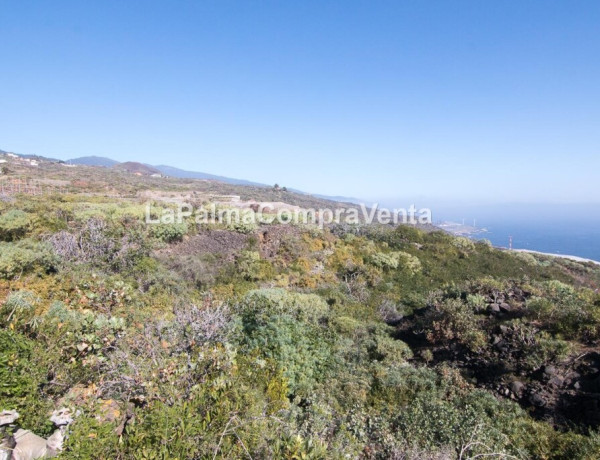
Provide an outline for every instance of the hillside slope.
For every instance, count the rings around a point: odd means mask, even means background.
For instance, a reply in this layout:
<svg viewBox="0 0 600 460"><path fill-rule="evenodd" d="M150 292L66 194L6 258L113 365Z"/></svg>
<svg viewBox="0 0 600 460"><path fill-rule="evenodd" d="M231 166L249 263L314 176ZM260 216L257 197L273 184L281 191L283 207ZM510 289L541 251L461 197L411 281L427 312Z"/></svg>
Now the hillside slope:
<svg viewBox="0 0 600 460"><path fill-rule="evenodd" d="M207 180L213 180L236 185L249 185L254 186L267 187L267 185L246 180L238 179L210 174L202 172L189 171L165 165L158 165L154 167L164 174L171 177Z"/></svg>
<svg viewBox="0 0 600 460"><path fill-rule="evenodd" d="M66 459L165 458L287 458L430 459L499 458L600 459L600 268L593 264L497 250L484 243L408 226L333 225L322 227L288 219L258 222L232 221L223 216L205 224L188 215L180 221L147 222L170 212L180 200L232 209L246 199L320 206L336 204L282 190L191 179L153 178L113 169L45 163L35 167L16 161L8 179L11 183L27 177L27 185L0 200L0 394L0 407L20 413L19 425L45 437L51 433L47 415L65 406L75 415L61 457Z"/></svg>
<svg viewBox="0 0 600 460"><path fill-rule="evenodd" d="M118 163L112 166L112 168L121 171L125 171L133 174L137 174L146 176L150 176L154 174L162 174L159 170L155 168L141 163L135 162L125 162L121 163Z"/></svg>

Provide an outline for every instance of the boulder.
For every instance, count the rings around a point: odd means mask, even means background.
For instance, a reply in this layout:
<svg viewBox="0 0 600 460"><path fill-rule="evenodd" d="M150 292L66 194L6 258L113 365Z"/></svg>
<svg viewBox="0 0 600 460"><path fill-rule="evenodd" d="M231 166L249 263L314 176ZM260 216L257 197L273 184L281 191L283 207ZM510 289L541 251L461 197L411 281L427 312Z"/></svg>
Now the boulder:
<svg viewBox="0 0 600 460"><path fill-rule="evenodd" d="M0 414L0 426L2 426L9 425L13 423L19 418L19 414L17 411L13 410L3 410Z"/></svg>
<svg viewBox="0 0 600 460"><path fill-rule="evenodd" d="M544 373L544 377L548 378L548 379L553 377L557 374L557 370L555 366L551 365L546 365L543 372Z"/></svg>
<svg viewBox="0 0 600 460"><path fill-rule="evenodd" d="M545 398L539 393L534 393L529 396L529 400L531 404L537 407L542 407L546 406L547 403Z"/></svg>
<svg viewBox="0 0 600 460"><path fill-rule="evenodd" d="M550 386L557 387L561 387L563 383L563 378L557 375L556 375L551 378L550 379L548 383Z"/></svg>
<svg viewBox="0 0 600 460"><path fill-rule="evenodd" d="M523 383L519 381L512 381L510 385L510 389L515 395L520 397L523 393L526 387L527 386Z"/></svg>
<svg viewBox="0 0 600 460"><path fill-rule="evenodd" d="M504 303L504 302L499 305L499 310L506 313L510 312L512 309L512 308L508 303Z"/></svg>
<svg viewBox="0 0 600 460"><path fill-rule="evenodd" d="M494 303L488 305L488 310L490 313L495 314L500 313L500 307L498 304Z"/></svg>

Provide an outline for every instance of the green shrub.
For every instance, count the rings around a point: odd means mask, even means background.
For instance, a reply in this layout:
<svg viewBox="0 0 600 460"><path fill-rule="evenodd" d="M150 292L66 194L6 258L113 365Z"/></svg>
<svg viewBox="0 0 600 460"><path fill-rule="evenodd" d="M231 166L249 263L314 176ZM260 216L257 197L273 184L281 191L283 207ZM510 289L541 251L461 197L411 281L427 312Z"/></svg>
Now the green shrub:
<svg viewBox="0 0 600 460"><path fill-rule="evenodd" d="M161 224L153 225L150 227L152 236L166 243L171 243L181 241L188 232L188 227L186 223L182 222L183 223Z"/></svg>
<svg viewBox="0 0 600 460"><path fill-rule="evenodd" d="M329 314L329 308L322 298L315 295L293 293L280 289L263 289L249 292L237 307L241 323L241 342L249 350L257 349L263 356L274 360L283 370L292 392L308 392L318 378L323 378L326 364L331 353L326 330L321 324Z"/></svg>
<svg viewBox="0 0 600 460"><path fill-rule="evenodd" d="M24 274L38 269L45 272L53 270L56 265L57 260L48 245L29 239L25 239L14 243L0 242L0 278L11 279L19 275Z"/></svg>
<svg viewBox="0 0 600 460"><path fill-rule="evenodd" d="M388 253L376 252L370 256L371 263L379 268L391 270L396 269L400 269L405 271L412 275L418 273L421 269L421 264L418 258L412 255L402 251L396 251Z"/></svg>
<svg viewBox="0 0 600 460"><path fill-rule="evenodd" d="M406 272L410 275L414 275L420 272L422 267L419 258L410 254L403 252L398 252L399 262L399 268Z"/></svg>
<svg viewBox="0 0 600 460"><path fill-rule="evenodd" d="M538 265L538 262L535 257L531 254L526 252L516 252L514 253L513 253L516 258L526 263L527 264L534 266Z"/></svg>
<svg viewBox="0 0 600 460"><path fill-rule="evenodd" d="M0 329L0 401L6 398L29 396L36 393L36 383L32 369L32 363L35 359L33 342L25 338L21 335L7 330Z"/></svg>
<svg viewBox="0 0 600 460"><path fill-rule="evenodd" d="M95 314L89 311L84 312L68 308L65 304L59 301L55 301L40 321L39 329L50 342L52 349L57 351L57 355L66 360L71 360L84 357L91 354L100 356L104 356L113 346L117 334L125 328L125 319L117 317L108 317L103 314Z"/></svg>
<svg viewBox="0 0 600 460"><path fill-rule="evenodd" d="M464 253L469 253L475 251L475 243L471 240L469 238L463 237L455 237L452 241L452 245Z"/></svg>
<svg viewBox="0 0 600 460"><path fill-rule="evenodd" d="M475 316L473 308L459 299L446 299L440 302L436 302L426 313L422 320L424 330L429 341L433 343L446 343L452 340L456 340L465 345L472 350L477 350L485 346L487 342L486 336L480 325L480 320Z"/></svg>
<svg viewBox="0 0 600 460"><path fill-rule="evenodd" d="M270 263L266 260L261 259L259 252L255 251L242 251L236 260L236 265L238 273L243 276L243 278L249 281L255 281L267 279L274 276L274 271Z"/></svg>
<svg viewBox="0 0 600 460"><path fill-rule="evenodd" d="M498 401L491 395L483 391L474 391L465 396L456 397L448 400L440 399L423 394L411 401L409 405L401 410L396 422L400 436L422 447L430 448L449 447L461 458L493 457L498 458L515 453L511 440L503 431L511 425L503 425L513 417L514 407Z"/></svg>
<svg viewBox="0 0 600 460"><path fill-rule="evenodd" d="M476 312L484 310L486 306L486 302L485 297L479 294L468 294L467 297L467 304Z"/></svg>
<svg viewBox="0 0 600 460"><path fill-rule="evenodd" d="M579 292L571 286L555 280L541 284L542 291L541 295L531 297L526 304L529 316L541 322L545 328L556 334L561 334L564 338L577 339L595 340L600 334L600 315L598 315L598 308L592 305L592 300L585 291Z"/></svg>
<svg viewBox="0 0 600 460"><path fill-rule="evenodd" d="M7 241L14 241L25 236L31 225L32 221L31 215L18 209L12 209L0 215L0 240Z"/></svg>
<svg viewBox="0 0 600 460"><path fill-rule="evenodd" d="M397 257L397 253L386 253L376 252L371 257L371 263L376 266L380 268L387 269L394 269L398 268L399 261L399 257Z"/></svg>
<svg viewBox="0 0 600 460"><path fill-rule="evenodd" d="M18 325L23 326L30 322L33 318L35 313L35 305L37 300L32 292L26 291L18 291L10 294L0 309L0 323Z"/></svg>
<svg viewBox="0 0 600 460"><path fill-rule="evenodd" d="M242 219L238 220L240 221L235 221L227 225L227 228L233 231L243 234L250 234L258 229L258 225L253 222L247 222Z"/></svg>
<svg viewBox="0 0 600 460"><path fill-rule="evenodd" d="M412 351L406 343L402 341L385 334L379 334L375 336L375 344L371 351L373 359L381 361L387 365L401 365L405 364L407 360L413 357Z"/></svg>
<svg viewBox="0 0 600 460"><path fill-rule="evenodd" d="M48 357L43 346L35 341L28 339L22 335L10 330L0 329L0 406L4 409L14 409L20 413L19 424L43 436L50 434L52 427L48 419L48 413L53 410L54 403L41 392L39 388L44 388L48 379Z"/></svg>
<svg viewBox="0 0 600 460"><path fill-rule="evenodd" d="M365 229L365 233L373 239L387 243L391 248L398 249L403 248L412 243L422 243L424 239L424 232L410 225L398 225L393 231L389 231L386 227L369 227Z"/></svg>

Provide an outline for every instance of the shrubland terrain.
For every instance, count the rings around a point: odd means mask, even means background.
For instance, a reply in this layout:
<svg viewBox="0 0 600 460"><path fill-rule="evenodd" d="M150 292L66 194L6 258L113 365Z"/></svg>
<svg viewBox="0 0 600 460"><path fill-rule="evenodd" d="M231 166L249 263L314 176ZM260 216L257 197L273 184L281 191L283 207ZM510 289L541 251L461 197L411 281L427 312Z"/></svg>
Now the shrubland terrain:
<svg viewBox="0 0 600 460"><path fill-rule="evenodd" d="M191 219L178 224L149 225L144 222L145 204L150 201L154 214L180 200L223 205L223 195L316 208L333 205L312 196L290 193L278 188L245 187L209 181L143 177L113 169L44 163L35 167L13 160L3 165L0 183L7 186L0 202L0 409L16 409L21 415L19 424L45 437L53 431L47 416L59 406L79 410L59 458L69 459L328 458L399 459L462 459L473 458L600 459L600 293L600 269L596 265L494 249L488 244L409 226L331 225L323 229L299 222L275 222L269 225L198 225Z"/></svg>

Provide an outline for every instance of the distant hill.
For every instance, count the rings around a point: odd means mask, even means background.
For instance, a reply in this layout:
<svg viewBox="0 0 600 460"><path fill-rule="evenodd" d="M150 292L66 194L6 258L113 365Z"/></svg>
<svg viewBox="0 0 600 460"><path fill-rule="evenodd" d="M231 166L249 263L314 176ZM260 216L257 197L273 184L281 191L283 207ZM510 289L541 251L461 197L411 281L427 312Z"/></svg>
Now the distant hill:
<svg viewBox="0 0 600 460"><path fill-rule="evenodd" d="M109 158L96 156L87 156L73 159L68 161L69 163L78 165L97 166L107 167L111 167L119 163L116 161Z"/></svg>
<svg viewBox="0 0 600 460"><path fill-rule="evenodd" d="M162 174L161 171L151 166L136 162L125 162L123 163L118 163L112 166L112 168L117 170L126 171L133 174L140 174L145 176L149 176L153 174Z"/></svg>
<svg viewBox="0 0 600 460"><path fill-rule="evenodd" d="M27 159L32 159L42 161L56 162L60 162L61 160L56 159L33 154L22 154L14 152L9 151L5 151L0 149L0 154L5 155L9 154L18 156L19 157Z"/></svg>
<svg viewBox="0 0 600 460"><path fill-rule="evenodd" d="M271 187L271 185L240 179L233 178L202 172L185 170L167 165L149 165L136 162L129 162L121 163L110 158L97 156L85 156L68 160L67 163L78 165L107 167L129 172L134 174L138 173L143 175L160 174L167 176L176 178L189 179L212 180L233 185L241 185L259 187ZM330 196L310 193L295 189L290 188L289 190L298 193L313 196L317 198L341 202L358 203L363 202L356 198L340 196ZM22 155L28 157L34 157L30 155Z"/></svg>
<svg viewBox="0 0 600 460"><path fill-rule="evenodd" d="M235 185L244 185L268 187L268 185L251 181L226 177L200 172L189 171L165 165L159 165L154 167L167 176L179 178L213 180L227 183Z"/></svg>
<svg viewBox="0 0 600 460"><path fill-rule="evenodd" d="M247 180L237 179L200 172L189 171L165 165L154 166L165 175L170 177L196 179L213 180L228 183L234 185L243 185L263 187L271 187L271 185L249 181ZM290 188L289 190L293 192L307 195L311 195L318 198L334 201L354 203L361 203L362 201L356 198L340 196L332 196L313 194L299 190Z"/></svg>

